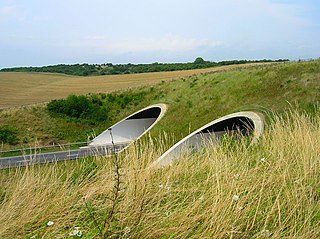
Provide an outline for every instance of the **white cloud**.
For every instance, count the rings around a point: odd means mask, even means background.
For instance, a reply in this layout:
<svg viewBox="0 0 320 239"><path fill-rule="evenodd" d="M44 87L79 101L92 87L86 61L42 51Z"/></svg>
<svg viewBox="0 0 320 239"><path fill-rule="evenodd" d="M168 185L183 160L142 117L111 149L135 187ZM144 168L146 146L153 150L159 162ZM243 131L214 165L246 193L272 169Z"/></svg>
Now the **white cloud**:
<svg viewBox="0 0 320 239"><path fill-rule="evenodd" d="M191 51L200 48L208 47L210 48L217 47L223 44L220 42L207 39L193 38L184 38L180 36L172 34L167 34L163 36L158 38L152 38L126 39L117 40L99 36L95 36L86 38L84 44L91 47L103 49L109 52L121 53L128 52L157 52L161 51L172 52L182 52Z"/></svg>

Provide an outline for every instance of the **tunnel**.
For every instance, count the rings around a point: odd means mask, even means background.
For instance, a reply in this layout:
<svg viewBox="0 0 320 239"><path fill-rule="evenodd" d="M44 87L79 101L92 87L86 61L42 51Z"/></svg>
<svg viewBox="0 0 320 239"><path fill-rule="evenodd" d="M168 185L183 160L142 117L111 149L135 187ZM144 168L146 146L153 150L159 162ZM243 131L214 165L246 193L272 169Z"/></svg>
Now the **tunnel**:
<svg viewBox="0 0 320 239"><path fill-rule="evenodd" d="M151 166L155 168L160 168L169 165L182 154L187 151L197 151L201 148L203 148L208 142L210 145L219 144L221 138L227 135L232 136L236 139L245 136L251 136L251 144L257 142L258 138L262 135L264 126L264 118L262 114L254 112L246 111L244 112L239 112L224 116L205 125L187 136L181 140L164 153L161 157L156 160Z"/></svg>
<svg viewBox="0 0 320 239"><path fill-rule="evenodd" d="M95 147L116 146L122 150L129 145L129 144L143 136L146 133L162 118L166 111L166 104L156 104L143 109L139 111L134 113L126 118L122 120L110 127L95 138L88 144L88 147Z"/></svg>

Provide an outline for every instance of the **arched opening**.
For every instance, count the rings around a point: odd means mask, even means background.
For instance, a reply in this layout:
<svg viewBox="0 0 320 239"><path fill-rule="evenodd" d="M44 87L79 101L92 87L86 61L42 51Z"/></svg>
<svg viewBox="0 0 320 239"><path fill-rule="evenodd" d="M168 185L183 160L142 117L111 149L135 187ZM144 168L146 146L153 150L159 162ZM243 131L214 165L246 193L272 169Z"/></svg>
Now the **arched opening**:
<svg viewBox="0 0 320 239"><path fill-rule="evenodd" d="M251 136L251 143L254 143L259 138L263 131L263 122L264 118L261 114L253 112L239 112L237 113L231 114L220 118L209 123L195 131L181 140L173 146L167 151L157 160L153 163L152 167L163 167L170 164L183 153L188 150L192 149L193 151L203 147L206 142L210 142L210 144L217 144L220 142L221 138L227 135L236 137Z"/></svg>
<svg viewBox="0 0 320 239"><path fill-rule="evenodd" d="M88 146L91 147L97 147L116 146L121 149L122 149L131 143L139 138L151 129L162 117L165 113L166 109L166 105L162 104L158 104L156 105L150 106L135 113L122 120L103 132L91 141Z"/></svg>

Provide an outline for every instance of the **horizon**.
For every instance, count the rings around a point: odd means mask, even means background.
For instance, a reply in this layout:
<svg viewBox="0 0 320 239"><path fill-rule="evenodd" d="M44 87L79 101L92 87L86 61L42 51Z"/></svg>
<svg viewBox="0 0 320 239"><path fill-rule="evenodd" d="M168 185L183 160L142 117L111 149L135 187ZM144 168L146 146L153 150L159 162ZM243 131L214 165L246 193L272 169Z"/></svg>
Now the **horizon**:
<svg viewBox="0 0 320 239"><path fill-rule="evenodd" d="M149 65L157 63L158 64L182 64L193 63L195 59L191 61L181 62L162 62L158 61L147 63L134 63L130 62L124 63L116 63L110 62L92 63L85 62L77 63L60 63L48 65L38 65L22 66L18 66L6 67L0 68L0 70L6 69L21 68L27 68L31 67L38 68L50 66L65 65L97 65L97 66L105 64L120 65L130 65L128 64L136 65L140 65L138 64L145 65ZM212 61L207 59L203 59L207 62L212 62L218 63L226 61L242 61L240 60L249 61L261 61L265 60L269 61L277 61L281 60L290 62L299 60L306 61L313 60L317 60L316 58L304 59L300 59L294 60L282 58L283 59L230 59L219 61Z"/></svg>
<svg viewBox="0 0 320 239"><path fill-rule="evenodd" d="M192 62L195 58L199 56L208 61L272 59L288 59L292 60L307 59L316 59L320 57L320 45L317 39L320 39L320 2L313 0L237 0L215 1L204 0L185 2L180 0L168 1L140 0L133 2L126 0L120 2L96 0L45 1L33 0L26 2L15 0L5 0L0 2L0 24L2 35L0 42L0 69L17 67L44 66L62 64L101 64L111 62L115 64L150 64L155 62L170 63Z"/></svg>

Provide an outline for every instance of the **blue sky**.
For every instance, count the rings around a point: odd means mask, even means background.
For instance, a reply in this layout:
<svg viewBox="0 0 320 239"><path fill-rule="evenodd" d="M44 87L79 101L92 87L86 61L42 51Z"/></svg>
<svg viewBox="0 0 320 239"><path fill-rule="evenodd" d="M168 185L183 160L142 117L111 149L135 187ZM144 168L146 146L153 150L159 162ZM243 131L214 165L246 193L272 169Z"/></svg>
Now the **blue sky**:
<svg viewBox="0 0 320 239"><path fill-rule="evenodd" d="M37 66L64 63L68 64L77 63L141 63L164 62L189 62L200 56L207 60L216 61L238 59L269 59L288 58L293 60L297 59L320 58L320 0L194 0L189 1L175 0L75 0L0 0L0 68L18 66Z"/></svg>

